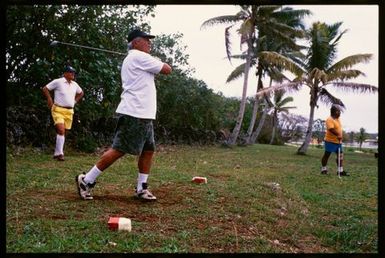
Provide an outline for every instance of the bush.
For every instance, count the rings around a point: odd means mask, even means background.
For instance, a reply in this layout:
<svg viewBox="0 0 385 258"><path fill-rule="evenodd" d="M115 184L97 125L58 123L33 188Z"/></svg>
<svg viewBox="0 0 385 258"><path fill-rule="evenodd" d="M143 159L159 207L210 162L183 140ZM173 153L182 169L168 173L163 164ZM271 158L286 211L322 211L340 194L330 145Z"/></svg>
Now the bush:
<svg viewBox="0 0 385 258"><path fill-rule="evenodd" d="M53 129L53 125L50 113L46 107L42 108L36 108L28 106L11 106L7 108L6 131L6 135L7 145L17 145L26 146L31 144L35 147L39 147L44 144L49 145L54 138L55 134L55 130Z"/></svg>
<svg viewBox="0 0 385 258"><path fill-rule="evenodd" d="M96 149L98 146L98 145L95 139L91 136L87 135L82 135L84 136L77 137L76 142L76 146L78 150L89 153L93 153Z"/></svg>

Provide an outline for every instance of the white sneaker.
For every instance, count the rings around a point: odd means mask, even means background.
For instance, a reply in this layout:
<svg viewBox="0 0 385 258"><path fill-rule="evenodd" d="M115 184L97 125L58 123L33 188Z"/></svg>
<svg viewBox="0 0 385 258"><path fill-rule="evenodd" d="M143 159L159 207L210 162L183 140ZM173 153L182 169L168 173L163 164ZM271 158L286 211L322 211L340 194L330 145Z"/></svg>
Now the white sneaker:
<svg viewBox="0 0 385 258"><path fill-rule="evenodd" d="M93 198L91 194L91 191L94 186L95 186L96 182L92 183L85 183L84 180L85 175L84 173L75 177L75 179L79 195L82 199L87 200L92 200Z"/></svg>
<svg viewBox="0 0 385 258"><path fill-rule="evenodd" d="M136 190L135 196L140 199L148 201L155 201L157 198L146 188L148 188L148 184L146 183L142 183L142 187L143 189L139 191Z"/></svg>

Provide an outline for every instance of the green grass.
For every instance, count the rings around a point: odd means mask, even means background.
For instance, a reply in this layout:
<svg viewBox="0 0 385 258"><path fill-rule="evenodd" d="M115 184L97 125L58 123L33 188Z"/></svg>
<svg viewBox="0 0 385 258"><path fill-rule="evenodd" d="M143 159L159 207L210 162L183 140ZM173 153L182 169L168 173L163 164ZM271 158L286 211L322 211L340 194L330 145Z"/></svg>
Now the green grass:
<svg viewBox="0 0 385 258"><path fill-rule="evenodd" d="M330 175L320 175L320 160L324 150L312 147L305 156L295 154L296 147L287 146L253 145L246 147L224 148L212 146L206 147L168 146L158 148L149 182L151 190L159 199L154 203L143 203L132 197L137 175L135 157L127 155L115 163L98 178L93 201L81 201L76 193L75 176L84 171L88 171L98 159L98 155L67 151L66 162L52 161L52 153L46 153L33 149L25 149L15 154L7 153L6 246L7 253L150 253L302 253L377 253L377 179L377 160L371 154L349 152L345 153L346 167L352 176L339 179L336 175L335 157L331 157L329 164ZM108 231L107 223L109 216L122 216L132 219L132 232ZM206 176L209 184L198 185L191 182L192 176Z"/></svg>

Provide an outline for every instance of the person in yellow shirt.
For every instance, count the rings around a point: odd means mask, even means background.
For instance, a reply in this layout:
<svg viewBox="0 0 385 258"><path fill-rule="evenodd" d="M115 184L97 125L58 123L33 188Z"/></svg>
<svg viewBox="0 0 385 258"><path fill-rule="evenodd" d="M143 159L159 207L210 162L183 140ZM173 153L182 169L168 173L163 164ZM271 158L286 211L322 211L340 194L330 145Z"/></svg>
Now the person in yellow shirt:
<svg viewBox="0 0 385 258"><path fill-rule="evenodd" d="M342 126L341 122L339 118L341 113L341 105L333 104L330 111L331 112L331 116L327 118L326 123L326 131L325 135L324 142L325 151L321 161L322 166L321 170L321 174L328 174L327 166L328 160L332 152L336 153L337 157L336 161L337 163L337 175L344 176L350 176L343 168L343 157L342 140L343 136L342 131ZM339 162L337 161L339 157Z"/></svg>

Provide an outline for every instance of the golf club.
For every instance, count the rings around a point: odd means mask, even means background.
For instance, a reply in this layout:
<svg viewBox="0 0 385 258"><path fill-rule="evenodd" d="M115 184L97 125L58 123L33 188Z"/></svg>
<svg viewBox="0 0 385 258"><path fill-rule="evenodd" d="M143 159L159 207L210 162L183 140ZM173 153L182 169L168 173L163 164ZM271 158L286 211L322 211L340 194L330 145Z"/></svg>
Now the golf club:
<svg viewBox="0 0 385 258"><path fill-rule="evenodd" d="M127 53L118 52L104 49L92 47L76 44L72 43L68 43L59 41L52 41L49 45L54 47L58 45L59 44L66 45L74 47L77 47L84 48L97 51L101 51L114 54L123 55L127 55Z"/></svg>
<svg viewBox="0 0 385 258"><path fill-rule="evenodd" d="M338 164L338 169L337 167L338 174L338 176L341 180L340 173L340 168L341 164L340 157L340 147L338 147L338 158L337 156Z"/></svg>

